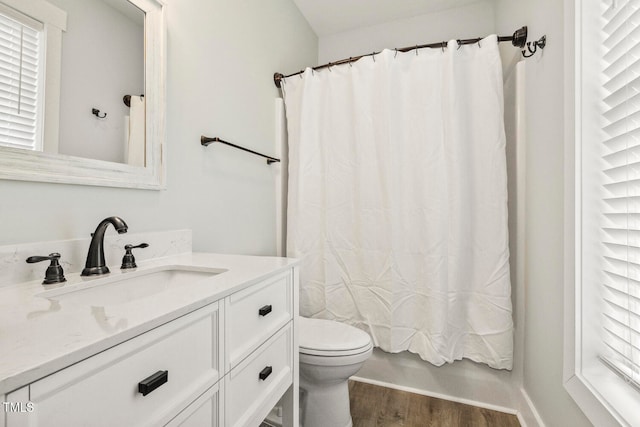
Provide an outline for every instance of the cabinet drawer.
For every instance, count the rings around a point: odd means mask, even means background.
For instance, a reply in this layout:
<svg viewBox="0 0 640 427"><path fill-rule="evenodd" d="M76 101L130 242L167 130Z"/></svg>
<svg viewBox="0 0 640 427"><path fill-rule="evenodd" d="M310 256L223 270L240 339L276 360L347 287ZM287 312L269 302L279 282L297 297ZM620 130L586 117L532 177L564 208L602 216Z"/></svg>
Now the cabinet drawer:
<svg viewBox="0 0 640 427"><path fill-rule="evenodd" d="M258 426L293 381L292 366L292 349L293 339L291 322L272 337L257 350L225 376L225 427Z"/></svg>
<svg viewBox="0 0 640 427"><path fill-rule="evenodd" d="M290 320L292 319L292 283L290 271L282 274L229 296L226 300L226 336L228 340L228 349L227 368L230 369L234 367Z"/></svg>
<svg viewBox="0 0 640 427"><path fill-rule="evenodd" d="M222 401L221 397L223 393L219 385L224 382L220 381L204 393L164 427L215 427L224 426L223 421L220 417L221 412L220 407Z"/></svg>
<svg viewBox="0 0 640 427"><path fill-rule="evenodd" d="M219 344L220 326L218 303L215 303L159 327L31 384L30 395L36 409L31 415L31 426L153 426L164 425L189 404L213 385L221 377L220 370L221 349ZM138 384L159 371L167 371L167 381L143 397Z"/></svg>

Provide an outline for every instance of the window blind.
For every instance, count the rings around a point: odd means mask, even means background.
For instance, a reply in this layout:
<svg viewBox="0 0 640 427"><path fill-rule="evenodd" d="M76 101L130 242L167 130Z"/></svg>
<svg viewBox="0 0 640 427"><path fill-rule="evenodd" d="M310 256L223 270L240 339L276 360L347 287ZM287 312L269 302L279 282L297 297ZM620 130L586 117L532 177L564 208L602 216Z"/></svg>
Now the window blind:
<svg viewBox="0 0 640 427"><path fill-rule="evenodd" d="M40 78L42 39L42 25L7 8L1 8L0 13L0 146L37 150L41 149L41 105L42 99Z"/></svg>
<svg viewBox="0 0 640 427"><path fill-rule="evenodd" d="M640 0L614 0L604 12L602 32L604 49L602 53L603 103L603 166L602 175L604 192L602 217L603 255L602 309L603 343L600 359L633 386L640 389Z"/></svg>

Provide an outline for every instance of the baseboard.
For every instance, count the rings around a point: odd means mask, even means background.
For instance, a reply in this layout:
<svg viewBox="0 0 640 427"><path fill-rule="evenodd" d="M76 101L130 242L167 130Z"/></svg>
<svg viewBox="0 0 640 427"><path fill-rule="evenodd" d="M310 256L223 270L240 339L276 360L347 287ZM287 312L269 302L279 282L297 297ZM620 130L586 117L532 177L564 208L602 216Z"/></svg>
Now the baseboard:
<svg viewBox="0 0 640 427"><path fill-rule="evenodd" d="M521 407L517 414L520 423L522 427L546 427L546 426L524 388L520 388Z"/></svg>

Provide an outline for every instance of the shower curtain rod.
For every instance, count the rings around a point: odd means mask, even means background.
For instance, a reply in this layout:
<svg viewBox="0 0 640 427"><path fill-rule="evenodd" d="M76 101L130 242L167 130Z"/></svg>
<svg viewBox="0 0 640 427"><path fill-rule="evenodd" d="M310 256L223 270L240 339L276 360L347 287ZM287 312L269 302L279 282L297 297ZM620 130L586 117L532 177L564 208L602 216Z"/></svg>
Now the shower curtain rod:
<svg viewBox="0 0 640 427"><path fill-rule="evenodd" d="M513 46L520 48L524 48L527 40L528 32L527 26L523 26L523 27L515 31L512 36L498 36L498 42L511 42ZM312 70L318 70L331 67L337 65L351 63L364 57L376 55L381 52L374 52L372 53L349 58L313 67ZM427 48L446 48L448 44L447 40L440 42L395 49L397 52L407 52L418 49ZM284 75L280 73L275 73L273 78L276 87L281 88L282 79L301 74L305 71L301 71L287 75ZM457 41L459 46L478 43L483 38L476 38L472 39L458 39Z"/></svg>

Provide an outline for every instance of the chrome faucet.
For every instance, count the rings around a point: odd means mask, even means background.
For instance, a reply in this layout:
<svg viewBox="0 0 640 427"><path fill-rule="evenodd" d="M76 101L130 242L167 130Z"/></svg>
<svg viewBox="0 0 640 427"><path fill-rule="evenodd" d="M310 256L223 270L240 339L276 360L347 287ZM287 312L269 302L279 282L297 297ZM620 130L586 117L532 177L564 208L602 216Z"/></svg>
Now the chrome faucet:
<svg viewBox="0 0 640 427"><path fill-rule="evenodd" d="M127 232L128 228L127 224L120 218L115 216L112 216L101 221L92 235L92 239L90 245L84 269L81 274L83 276L108 274L109 270L105 263L104 250L104 234L109 224L112 224L118 233L122 234Z"/></svg>

